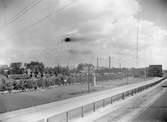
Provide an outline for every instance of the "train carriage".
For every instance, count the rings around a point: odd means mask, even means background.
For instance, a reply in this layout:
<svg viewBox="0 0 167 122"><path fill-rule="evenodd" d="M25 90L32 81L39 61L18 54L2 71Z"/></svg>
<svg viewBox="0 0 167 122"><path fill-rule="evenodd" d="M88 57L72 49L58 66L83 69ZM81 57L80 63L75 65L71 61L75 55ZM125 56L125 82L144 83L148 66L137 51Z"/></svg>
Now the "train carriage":
<svg viewBox="0 0 167 122"><path fill-rule="evenodd" d="M148 72L148 76L153 77L162 77L163 76L162 69L162 65L149 65Z"/></svg>

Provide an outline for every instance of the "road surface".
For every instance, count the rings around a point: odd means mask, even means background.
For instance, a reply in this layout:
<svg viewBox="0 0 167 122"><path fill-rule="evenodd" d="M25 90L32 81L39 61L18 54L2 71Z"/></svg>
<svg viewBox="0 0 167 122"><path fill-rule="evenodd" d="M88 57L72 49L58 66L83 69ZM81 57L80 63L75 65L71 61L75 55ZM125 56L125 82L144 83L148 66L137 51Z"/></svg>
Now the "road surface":
<svg viewBox="0 0 167 122"><path fill-rule="evenodd" d="M152 88L140 93L137 95L133 97L129 98L127 98L128 100L118 106L115 110L112 107L110 108L114 110L111 112L99 118L92 122L167 122L167 87L161 87L163 86L167 86L167 80L164 80L162 83Z"/></svg>
<svg viewBox="0 0 167 122"><path fill-rule="evenodd" d="M135 119L132 120L130 121L136 122L134 121L139 122L139 121L144 122L167 122L167 87L164 87L163 89L165 92L150 106L144 111L140 114L133 118ZM163 85L167 86L167 83L163 84Z"/></svg>
<svg viewBox="0 0 167 122"><path fill-rule="evenodd" d="M125 86L118 87L113 89L109 89L104 91L101 91L85 95L68 99L61 101L51 103L33 107L12 112L1 114L0 115L0 121L3 122L27 122L38 121L44 119L52 120L55 121L60 119L63 120L70 117L70 112L72 115L74 114L78 115L78 113L80 117L81 113L81 108L83 105L85 109L83 110L87 110L91 109L93 112L93 107L92 109L89 105L96 101L99 101L105 98L109 98L112 96L114 96L122 93L131 89L137 88L147 84L155 83L153 82L160 80L160 78L153 78L155 79L151 80L134 84L130 84ZM66 114L67 110L68 112L68 117ZM62 115L63 113L63 116L56 116L58 115ZM85 105L87 105L87 109L86 107ZM83 122L87 122L89 121L85 121ZM71 111L72 109L73 111L73 112ZM86 117L88 116L83 116ZM77 121L80 122L82 121ZM75 108L75 112L74 110ZM78 111L79 109L79 113Z"/></svg>

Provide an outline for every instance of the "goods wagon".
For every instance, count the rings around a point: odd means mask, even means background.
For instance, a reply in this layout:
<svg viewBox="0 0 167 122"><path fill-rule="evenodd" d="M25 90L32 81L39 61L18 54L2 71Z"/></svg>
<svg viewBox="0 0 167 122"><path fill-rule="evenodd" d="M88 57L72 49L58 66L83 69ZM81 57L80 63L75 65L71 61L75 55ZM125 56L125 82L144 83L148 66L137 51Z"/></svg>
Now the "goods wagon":
<svg viewBox="0 0 167 122"><path fill-rule="evenodd" d="M148 72L148 76L153 77L162 77L163 76L162 69L162 65L149 65Z"/></svg>

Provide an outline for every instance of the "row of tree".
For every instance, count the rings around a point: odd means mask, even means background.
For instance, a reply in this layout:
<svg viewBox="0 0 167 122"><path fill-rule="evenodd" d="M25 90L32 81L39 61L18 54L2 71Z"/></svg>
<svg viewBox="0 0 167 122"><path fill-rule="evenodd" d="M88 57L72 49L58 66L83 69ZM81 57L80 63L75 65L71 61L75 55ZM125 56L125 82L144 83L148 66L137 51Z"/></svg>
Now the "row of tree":
<svg viewBox="0 0 167 122"><path fill-rule="evenodd" d="M24 63L24 64L20 62L14 62L10 64L9 69L7 73L10 74L21 74L28 73L28 69L27 71L28 68L31 72L32 73L36 74L41 73L41 74L44 73L45 66L44 65L42 62L38 62L32 61L29 63Z"/></svg>
<svg viewBox="0 0 167 122"><path fill-rule="evenodd" d="M1 71L1 74L11 75L24 74L30 74L30 75L34 74L36 77L39 73L40 74L43 76L43 74L52 74L56 76L59 74L65 75L69 76L72 72L73 73L74 70L72 69L70 70L68 66L64 67L59 65L54 67L45 67L43 63L41 62L37 62L31 61L30 63L26 63L22 64L21 62L17 62L11 63L9 67L7 72L6 73L3 71Z"/></svg>
<svg viewBox="0 0 167 122"><path fill-rule="evenodd" d="M32 79L34 78L29 79L25 79L15 80L9 81L2 79L1 82L0 87L0 91L4 91L8 90L6 91L16 90L20 90L24 91L30 89L34 89L34 90L38 88L48 88L52 86L55 86L68 85L72 84L74 80L74 77L72 76L68 76L58 75L57 77L53 76L48 78L44 78Z"/></svg>
<svg viewBox="0 0 167 122"><path fill-rule="evenodd" d="M96 72L101 73L110 73L114 72L112 73L126 72L128 69L126 68L107 68L103 67L105 68L96 69L94 65L86 63L77 64L79 65L75 68L71 69L67 66L63 67L63 66L58 65L54 67L45 67L45 66L42 62L32 61L29 63L24 63L24 64L20 62L17 62L11 63L9 69L8 74L21 74L26 73L27 75L28 71L27 69L31 70L30 71L30 73L37 74L55 74L57 76L58 74L69 75L72 73L78 73L82 71L89 72L87 71L92 69L91 68ZM129 72L136 70L132 68L133 69L130 69L129 68Z"/></svg>

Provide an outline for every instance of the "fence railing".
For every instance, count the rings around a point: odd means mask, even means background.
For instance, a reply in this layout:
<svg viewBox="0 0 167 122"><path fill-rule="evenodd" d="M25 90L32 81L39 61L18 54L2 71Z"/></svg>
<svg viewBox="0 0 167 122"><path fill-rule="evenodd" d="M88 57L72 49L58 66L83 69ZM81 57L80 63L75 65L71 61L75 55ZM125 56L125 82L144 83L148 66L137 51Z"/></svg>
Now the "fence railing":
<svg viewBox="0 0 167 122"><path fill-rule="evenodd" d="M94 112L98 109L106 106L113 103L114 102L121 99L124 99L129 96L135 94L151 87L154 86L164 80L166 78L155 78L152 80L146 81L134 84L127 85L112 89L93 93L77 97L68 99L61 101L51 103L37 106L12 112L5 113L0 115L0 122L69 122L71 119L79 117L83 117L90 113L90 112Z"/></svg>

